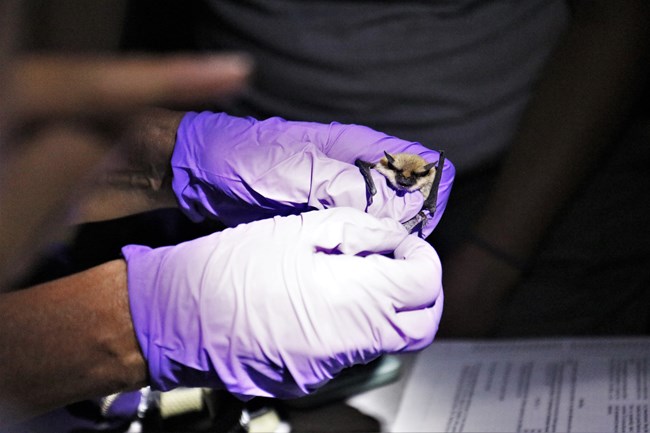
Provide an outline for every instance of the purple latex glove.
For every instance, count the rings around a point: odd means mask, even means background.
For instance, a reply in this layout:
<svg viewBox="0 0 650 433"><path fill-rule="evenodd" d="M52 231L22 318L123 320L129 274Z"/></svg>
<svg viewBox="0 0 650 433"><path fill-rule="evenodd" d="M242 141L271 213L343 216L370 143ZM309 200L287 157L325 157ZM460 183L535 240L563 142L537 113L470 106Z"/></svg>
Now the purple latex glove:
<svg viewBox="0 0 650 433"><path fill-rule="evenodd" d="M418 154L430 162L437 162L440 154L417 143L405 141L359 125L326 124L287 121L278 117L260 121L250 118L240 118L221 113L191 113L185 115L178 129L177 138L171 162L173 173L173 187L181 208L195 222L208 218L216 218L230 226L278 215L296 214L308 210L335 207L354 207L379 217L389 217L405 223L422 208L424 197L418 192L399 194L388 186L384 177L374 171L373 176L378 191L371 206L367 206L366 185L354 162L356 158L376 163L386 152L393 153L405 152ZM456 171L450 161L445 161L437 202L437 211L422 231L425 236L432 232L444 211Z"/></svg>
<svg viewBox="0 0 650 433"><path fill-rule="evenodd" d="M430 344L437 330L442 310L441 268L437 254L426 241L408 234L398 222L389 218L379 219L353 208L337 208L283 217L276 217L242 225L175 246L155 249L134 245L124 247L123 252L128 264L128 286L134 327L143 353L148 363L151 385L164 391L178 386L224 387L241 398L253 396L294 397L303 395L324 384L345 367L368 362L385 353L420 349ZM392 252L394 258L383 256Z"/></svg>

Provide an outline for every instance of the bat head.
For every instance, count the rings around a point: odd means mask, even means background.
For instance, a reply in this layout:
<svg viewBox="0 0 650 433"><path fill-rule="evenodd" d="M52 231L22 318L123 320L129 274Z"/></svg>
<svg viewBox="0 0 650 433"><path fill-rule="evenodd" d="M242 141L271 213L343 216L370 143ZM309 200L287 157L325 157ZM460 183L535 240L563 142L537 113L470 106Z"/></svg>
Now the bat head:
<svg viewBox="0 0 650 433"><path fill-rule="evenodd" d="M394 189L410 192L420 190L426 198L428 195L436 173L435 163L429 163L418 155L407 153L397 153L392 155L385 151L384 156L374 168L383 175L384 175Z"/></svg>

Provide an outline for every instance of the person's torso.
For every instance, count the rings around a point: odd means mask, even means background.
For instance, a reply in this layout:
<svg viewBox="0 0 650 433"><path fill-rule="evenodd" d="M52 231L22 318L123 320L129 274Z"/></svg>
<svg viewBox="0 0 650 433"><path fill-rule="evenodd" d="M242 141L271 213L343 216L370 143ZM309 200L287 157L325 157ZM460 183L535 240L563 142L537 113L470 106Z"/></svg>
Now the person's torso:
<svg viewBox="0 0 650 433"><path fill-rule="evenodd" d="M568 24L568 10L564 1L553 0L501 1L462 0L416 1L341 1L261 0L233 1L215 0L206 4L194 29L195 43L203 49L246 50L255 56L258 68L253 87L237 105L229 108L232 113L259 117L280 116L288 119L365 124L381 131L437 149L445 149L460 171L494 158L510 141L540 70Z"/></svg>

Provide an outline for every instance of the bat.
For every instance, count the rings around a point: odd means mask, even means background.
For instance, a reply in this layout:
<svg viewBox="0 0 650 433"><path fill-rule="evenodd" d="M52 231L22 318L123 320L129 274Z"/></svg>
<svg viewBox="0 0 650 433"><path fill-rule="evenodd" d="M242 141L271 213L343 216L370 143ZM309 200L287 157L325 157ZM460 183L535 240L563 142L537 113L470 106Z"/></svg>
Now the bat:
<svg viewBox="0 0 650 433"><path fill-rule="evenodd" d="M370 206L377 191L370 172L373 168L384 176L391 187L398 191L411 192L418 191L423 194L425 200L422 208L416 216L403 224L410 234L417 230L421 235L421 228L425 226L428 220L427 211L431 217L435 214L438 190L445 158L443 151L439 152L439 159L437 163L429 163L418 155L409 153L397 153L392 155L385 151L384 156L376 163L369 162L358 159L354 163L359 169L365 181L367 194L367 205Z"/></svg>

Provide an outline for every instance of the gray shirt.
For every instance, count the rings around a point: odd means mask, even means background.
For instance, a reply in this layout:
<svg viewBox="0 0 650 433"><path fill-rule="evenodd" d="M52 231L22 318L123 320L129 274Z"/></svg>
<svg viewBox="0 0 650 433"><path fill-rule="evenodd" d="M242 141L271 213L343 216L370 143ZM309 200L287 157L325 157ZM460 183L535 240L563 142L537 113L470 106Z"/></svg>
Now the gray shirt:
<svg viewBox="0 0 650 433"><path fill-rule="evenodd" d="M508 145L542 67L568 24L568 8L563 0L477 0L389 1L215 0L206 3L206 10L193 19L195 43L203 50L246 50L256 57L258 64L257 76L250 92L234 106L226 107L230 113L258 117L281 116L288 119L327 122L359 123L408 140L418 141L431 148L444 149L459 171L467 170L493 159Z"/></svg>

